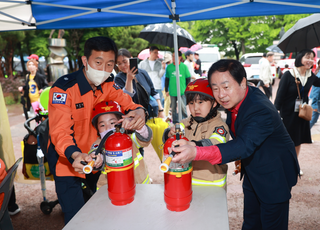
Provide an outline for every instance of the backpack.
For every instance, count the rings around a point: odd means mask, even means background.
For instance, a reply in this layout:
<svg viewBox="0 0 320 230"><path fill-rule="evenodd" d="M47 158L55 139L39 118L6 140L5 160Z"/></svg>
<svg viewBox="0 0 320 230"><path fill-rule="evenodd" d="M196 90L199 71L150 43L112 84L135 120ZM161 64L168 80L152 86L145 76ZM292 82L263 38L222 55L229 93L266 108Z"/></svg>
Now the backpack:
<svg viewBox="0 0 320 230"><path fill-rule="evenodd" d="M157 115L157 111L158 105L155 99L153 97L151 100L151 97L143 86L137 81L135 82L136 86L137 93L139 104L141 105L148 111L149 117L149 118L158 116Z"/></svg>

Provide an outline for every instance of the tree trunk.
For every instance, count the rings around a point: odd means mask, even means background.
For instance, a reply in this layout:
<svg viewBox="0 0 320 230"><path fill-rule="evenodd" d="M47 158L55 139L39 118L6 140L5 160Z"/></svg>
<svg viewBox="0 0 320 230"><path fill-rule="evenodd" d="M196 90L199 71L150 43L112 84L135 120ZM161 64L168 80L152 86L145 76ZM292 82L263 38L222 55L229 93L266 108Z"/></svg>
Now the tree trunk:
<svg viewBox="0 0 320 230"><path fill-rule="evenodd" d="M19 53L21 66L22 66L23 75L24 77L27 73L24 60L23 58L23 54L21 48L21 42L19 42L17 46L18 46Z"/></svg>
<svg viewBox="0 0 320 230"><path fill-rule="evenodd" d="M74 72L73 64L71 58L71 57L68 53L67 58L68 56L68 60L70 72Z"/></svg>
<svg viewBox="0 0 320 230"><path fill-rule="evenodd" d="M14 49L12 41L8 41L6 49L8 51L4 53L8 54L5 57L5 69L6 69L5 73L9 78L13 77L13 57Z"/></svg>
<svg viewBox="0 0 320 230"><path fill-rule="evenodd" d="M4 77L4 72L2 60L2 55L0 55L0 78L4 78L5 76Z"/></svg>
<svg viewBox="0 0 320 230"><path fill-rule="evenodd" d="M245 48L245 42L243 41L241 41L241 46L242 54L245 54L246 53Z"/></svg>
<svg viewBox="0 0 320 230"><path fill-rule="evenodd" d="M236 59L239 60L239 54L240 54L239 50L235 41L232 41L232 45L233 45L235 51Z"/></svg>

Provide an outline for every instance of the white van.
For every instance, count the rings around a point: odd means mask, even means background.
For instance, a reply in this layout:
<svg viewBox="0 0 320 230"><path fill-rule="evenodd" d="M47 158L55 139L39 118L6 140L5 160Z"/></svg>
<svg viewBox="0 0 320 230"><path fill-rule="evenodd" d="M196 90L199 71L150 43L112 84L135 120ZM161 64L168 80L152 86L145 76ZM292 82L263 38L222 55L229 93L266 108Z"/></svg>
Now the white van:
<svg viewBox="0 0 320 230"><path fill-rule="evenodd" d="M216 46L218 45L210 44L202 44L202 46L203 48L195 52L199 54L199 58L201 61L201 68L202 72L204 70L208 71L212 65L212 64L221 59L220 53L219 52L219 48Z"/></svg>

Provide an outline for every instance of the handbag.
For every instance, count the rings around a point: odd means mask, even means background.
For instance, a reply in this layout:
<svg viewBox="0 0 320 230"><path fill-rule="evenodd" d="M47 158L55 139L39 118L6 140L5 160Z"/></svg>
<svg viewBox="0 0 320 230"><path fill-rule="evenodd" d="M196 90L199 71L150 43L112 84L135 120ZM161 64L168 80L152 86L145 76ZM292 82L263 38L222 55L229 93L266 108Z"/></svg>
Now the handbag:
<svg viewBox="0 0 320 230"><path fill-rule="evenodd" d="M299 105L299 114L298 116L303 119L307 121L311 121L312 117L313 110L311 106L309 104L305 103ZM299 99L301 99L301 97L298 83L295 73L295 71L293 71L294 73L295 81L297 86L298 96L299 94Z"/></svg>

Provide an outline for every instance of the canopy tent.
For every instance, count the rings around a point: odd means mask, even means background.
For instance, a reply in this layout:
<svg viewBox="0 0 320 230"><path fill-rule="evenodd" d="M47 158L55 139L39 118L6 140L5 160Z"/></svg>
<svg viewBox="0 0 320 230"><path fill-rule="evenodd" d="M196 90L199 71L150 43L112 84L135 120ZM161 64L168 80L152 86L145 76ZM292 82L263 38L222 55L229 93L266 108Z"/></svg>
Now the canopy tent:
<svg viewBox="0 0 320 230"><path fill-rule="evenodd" d="M266 15L297 14L308 13L318 13L320 10L320 0L187 0L126 0L30 0L26 1L18 0L0 0L0 31L34 29L65 29L109 27L139 25L172 22L176 27L176 21L186 21L238 17ZM175 33L174 40L174 48L178 51L177 37ZM177 77L178 94L178 98L180 94L179 82ZM178 68L176 68L176 76L179 76ZM181 108L181 102L178 100L178 107ZM178 59L177 51L174 59ZM179 120L181 120L181 113L179 113Z"/></svg>
<svg viewBox="0 0 320 230"><path fill-rule="evenodd" d="M35 0L31 1L15 0L0 0L0 31L34 29L59 29L84 28L125 26L172 22L173 19L184 21L212 19L232 17L239 17L265 15L298 14L305 13L316 13L320 11L320 0L187 0L175 0L174 4L176 13L173 12L171 0L93 0L89 1L85 0Z"/></svg>

